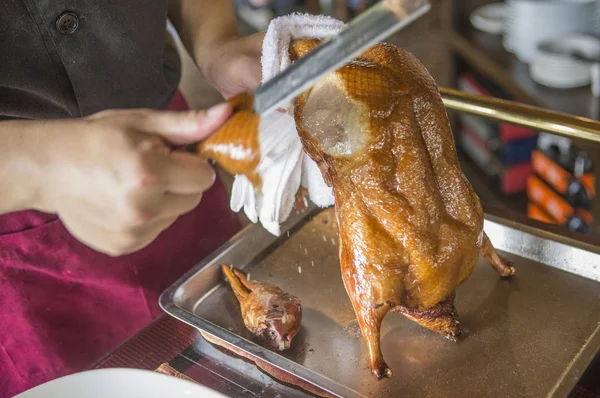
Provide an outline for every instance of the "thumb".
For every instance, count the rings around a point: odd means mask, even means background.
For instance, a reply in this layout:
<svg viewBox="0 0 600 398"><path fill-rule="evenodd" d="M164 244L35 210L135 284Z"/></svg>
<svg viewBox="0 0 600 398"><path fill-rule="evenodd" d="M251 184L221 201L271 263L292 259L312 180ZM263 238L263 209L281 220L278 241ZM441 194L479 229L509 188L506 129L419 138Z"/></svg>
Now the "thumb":
<svg viewBox="0 0 600 398"><path fill-rule="evenodd" d="M193 111L151 111L147 115L139 128L147 133L157 135L174 144L179 145L194 143L203 140L223 125L228 118L232 111L232 107L229 103L225 102L212 107L207 110Z"/></svg>
<svg viewBox="0 0 600 398"><path fill-rule="evenodd" d="M255 89L261 84L262 74L261 65L255 58L249 57L245 57L239 68L245 72L237 75L235 83L235 89L223 96L228 99L240 93Z"/></svg>
<svg viewBox="0 0 600 398"><path fill-rule="evenodd" d="M264 38L266 33L262 32L258 32L246 37L246 43L247 47L250 51L258 54L259 55L262 53L263 43Z"/></svg>

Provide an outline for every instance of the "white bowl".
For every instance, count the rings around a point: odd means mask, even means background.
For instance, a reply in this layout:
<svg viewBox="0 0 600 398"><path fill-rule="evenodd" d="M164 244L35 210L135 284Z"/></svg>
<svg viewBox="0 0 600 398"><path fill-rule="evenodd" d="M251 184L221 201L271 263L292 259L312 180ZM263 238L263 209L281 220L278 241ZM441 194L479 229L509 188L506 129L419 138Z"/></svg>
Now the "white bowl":
<svg viewBox="0 0 600 398"><path fill-rule="evenodd" d="M135 398L139 397L150 398L225 398L225 396L199 384L153 371L134 369L110 368L87 371L66 376L46 383L18 395L14 398Z"/></svg>

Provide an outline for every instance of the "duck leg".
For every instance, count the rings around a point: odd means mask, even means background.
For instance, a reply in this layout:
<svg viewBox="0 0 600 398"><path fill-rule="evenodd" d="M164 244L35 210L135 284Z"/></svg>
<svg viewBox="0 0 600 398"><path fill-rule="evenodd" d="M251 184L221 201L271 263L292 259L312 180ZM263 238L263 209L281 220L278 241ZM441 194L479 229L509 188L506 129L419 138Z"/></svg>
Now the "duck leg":
<svg viewBox="0 0 600 398"><path fill-rule="evenodd" d="M500 276L504 277L508 277L514 274L515 268L511 266L510 262L509 262L499 255L493 246L487 235L483 231L483 239L480 251L481 256L483 256L488 263L497 271Z"/></svg>
<svg viewBox="0 0 600 398"><path fill-rule="evenodd" d="M244 302L252 291L244 284L246 277L240 278L239 274L231 269L226 264L221 266L222 271L226 278L240 304Z"/></svg>
<svg viewBox="0 0 600 398"><path fill-rule="evenodd" d="M340 251L342 274L343 282L353 307L362 334L364 339L367 344L371 371L379 380L383 378L388 378L392 376L392 371L384 361L380 346L380 329L382 320L389 311L391 307L390 302L385 300L384 288L379 284L370 284L371 278L363 278L357 277L357 272L352 258L345 250L343 235L340 238Z"/></svg>
<svg viewBox="0 0 600 398"><path fill-rule="evenodd" d="M382 320L389 310L389 306L385 304L377 308L372 307L368 308L354 308L364 340L367 342L369 353L370 367L372 372L379 380L383 378L388 378L392 376L392 371L385 362L380 347L380 328Z"/></svg>
<svg viewBox="0 0 600 398"><path fill-rule="evenodd" d="M401 313L409 319L430 330L456 342L462 333L459 326L458 317L454 304L455 293L452 293L451 295L436 305L428 309L419 311L420 310L411 309L401 306L394 307L393 310Z"/></svg>

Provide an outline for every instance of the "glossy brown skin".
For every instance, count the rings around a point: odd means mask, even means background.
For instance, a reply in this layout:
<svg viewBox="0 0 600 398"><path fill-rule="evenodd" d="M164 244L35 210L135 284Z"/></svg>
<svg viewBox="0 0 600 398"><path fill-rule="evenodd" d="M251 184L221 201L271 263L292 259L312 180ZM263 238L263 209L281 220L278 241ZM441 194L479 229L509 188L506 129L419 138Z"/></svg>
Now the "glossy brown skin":
<svg viewBox="0 0 600 398"><path fill-rule="evenodd" d="M222 270L240 304L243 321L247 329L264 345L274 350L283 351L289 348L293 338L298 332L301 326L302 312L300 300L296 297L285 292L278 287L270 284L253 280L248 280L247 276L243 271L223 265Z"/></svg>
<svg viewBox="0 0 600 398"><path fill-rule="evenodd" d="M259 132L260 117L253 112L254 97L248 93L242 93L229 100L233 107L233 115L213 134L199 144L197 150L201 156L214 160L229 173L233 175L242 174L246 176L258 190L261 186L260 175L255 171L260 159Z"/></svg>
<svg viewBox="0 0 600 398"><path fill-rule="evenodd" d="M484 255L503 276L514 272L495 252L483 231L483 216L481 204L473 189L461 172L447 116L436 85L423 66L410 54L394 46L380 44L323 80L332 97L336 96L349 104L346 128L357 114L359 119L357 136L366 135L364 145L352 153L341 155L326 151L314 137L320 127L307 127L312 121L313 114L322 110L310 105L317 87L305 93L296 100L295 117L305 150L318 164L326 182L333 187L340 239L340 259L343 280L358 319L362 333L368 345L372 372L379 378L392 376L380 352L380 324L389 310L395 309L424 326L455 340L460 333L453 303L454 291L472 272L478 260L481 244L485 242ZM318 40L298 40L289 48L293 59L297 59L317 45Z"/></svg>

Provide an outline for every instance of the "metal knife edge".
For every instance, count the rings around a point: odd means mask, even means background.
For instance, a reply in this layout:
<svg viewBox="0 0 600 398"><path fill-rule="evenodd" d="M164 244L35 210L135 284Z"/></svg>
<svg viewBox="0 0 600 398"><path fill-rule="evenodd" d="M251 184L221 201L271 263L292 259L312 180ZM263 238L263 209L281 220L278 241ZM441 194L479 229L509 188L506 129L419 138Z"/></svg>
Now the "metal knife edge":
<svg viewBox="0 0 600 398"><path fill-rule="evenodd" d="M393 2L393 9L404 11L399 13L392 11L392 7L386 5L387 1L382 1L373 6L349 23L339 34L328 39L321 44L308 54L295 62L289 67L261 86L254 90L254 111L260 115L266 114L287 103L310 87L321 77L340 68L374 45L407 26L428 12L430 8L429 0L402 0Z"/></svg>

